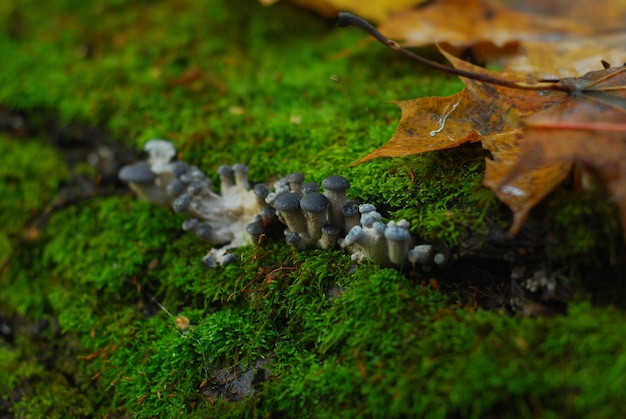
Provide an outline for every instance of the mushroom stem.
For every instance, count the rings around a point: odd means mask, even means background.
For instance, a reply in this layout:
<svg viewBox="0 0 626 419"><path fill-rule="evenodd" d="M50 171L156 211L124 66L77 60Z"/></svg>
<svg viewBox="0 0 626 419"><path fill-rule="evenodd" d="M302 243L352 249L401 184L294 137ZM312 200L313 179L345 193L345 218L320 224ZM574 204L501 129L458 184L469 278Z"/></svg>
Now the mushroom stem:
<svg viewBox="0 0 626 419"><path fill-rule="evenodd" d="M325 250L329 250L335 246L340 231L339 227L332 224L326 224L321 227L321 237L318 243L321 248Z"/></svg>
<svg viewBox="0 0 626 419"><path fill-rule="evenodd" d="M236 163L232 168L234 172L235 183L238 188L245 190L249 189L248 172L249 170L247 166L241 163Z"/></svg>
<svg viewBox="0 0 626 419"><path fill-rule="evenodd" d="M225 191L231 188L235 185L234 171L229 165L223 165L218 168L218 173L220 177L220 187L222 195L224 195Z"/></svg>

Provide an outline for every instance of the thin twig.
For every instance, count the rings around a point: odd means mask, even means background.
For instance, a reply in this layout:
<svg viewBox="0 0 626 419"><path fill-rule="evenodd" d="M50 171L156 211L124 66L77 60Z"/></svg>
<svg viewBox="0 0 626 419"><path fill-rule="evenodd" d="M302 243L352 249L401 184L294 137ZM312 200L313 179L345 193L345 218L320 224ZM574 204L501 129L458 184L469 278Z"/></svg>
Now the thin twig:
<svg viewBox="0 0 626 419"><path fill-rule="evenodd" d="M475 73L445 65L429 60L410 51L402 47L396 42L387 38L363 18L348 12L340 12L337 26L342 27L355 26L367 33L374 38L387 47L414 61L426 66L445 73L495 85L517 89L530 90L548 90L570 92L577 89L573 86L568 84L551 82L525 83L518 81L513 81L489 75Z"/></svg>

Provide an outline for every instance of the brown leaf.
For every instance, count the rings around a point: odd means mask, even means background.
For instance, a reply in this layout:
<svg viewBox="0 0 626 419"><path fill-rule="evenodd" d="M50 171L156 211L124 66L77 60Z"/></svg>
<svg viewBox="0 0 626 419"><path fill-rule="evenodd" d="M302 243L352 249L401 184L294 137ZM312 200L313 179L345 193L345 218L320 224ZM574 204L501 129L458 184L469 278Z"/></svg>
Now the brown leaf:
<svg viewBox="0 0 626 419"><path fill-rule="evenodd" d="M531 209L556 187L568 174L573 163L578 163L598 174L619 206L623 228L626 233L626 90L626 67L611 68L603 61L604 70L590 72L579 78L566 78L554 83L537 82L531 75L519 80L505 79L500 75L472 65L442 52L454 67L453 71L448 67L428 60L400 47L357 16L343 13L340 17L340 26L355 25L367 32L384 45L415 61L444 72L459 75L467 87L462 92L447 98L429 98L398 102L403 111L400 123L391 140L385 145L356 162L361 163L380 156L393 157L449 148L465 143L480 140L492 153L494 159L487 161L484 183L513 210L514 220L510 233L518 232Z"/></svg>
<svg viewBox="0 0 626 419"><path fill-rule="evenodd" d="M379 30L389 38L398 40L405 46L422 46L445 42L456 47L468 47L484 41L501 47L509 43L528 40L560 37L571 34L585 34L590 33L589 29L574 22L516 11L482 0L440 0L430 2L423 7L411 11L398 13L380 25Z"/></svg>
<svg viewBox="0 0 626 419"><path fill-rule="evenodd" d="M387 18L390 13L405 10L411 7L422 3L427 0L396 0L392 1L386 0L369 0L365 1L361 0L290 0L294 3L306 8L314 10L324 16L334 18L341 11L350 11L360 15L372 21L379 22ZM259 0L259 2L265 5L271 5L279 0Z"/></svg>
<svg viewBox="0 0 626 419"><path fill-rule="evenodd" d="M516 163L520 148L521 130L516 130L515 134L505 136L493 135L481 138L482 146L492 153L493 160L487 159L483 184L493 191L499 199L513 211L513 221L509 231L510 234L515 234L519 231L531 210L557 186L566 178L571 168L571 162L561 162L544 166L535 170L531 170L509 182L502 183L511 173Z"/></svg>
<svg viewBox="0 0 626 419"><path fill-rule="evenodd" d="M626 33L615 33L590 37L575 37L571 39L558 41L531 41L525 42L515 55L506 59L504 65L506 73L513 77L517 77L531 75L538 79L552 79L556 80L570 77L579 77L593 70L597 70L602 60L606 61L615 65L620 65L626 61Z"/></svg>
<svg viewBox="0 0 626 419"><path fill-rule="evenodd" d="M522 180L533 176L549 167L557 165L565 166L577 162L597 173L607 186L609 192L620 208L620 216L623 229L626 230L626 66L618 68L592 72L578 79L563 80L563 83L573 83L587 89L583 94L574 94L568 97L561 103L532 116L527 120L523 132L524 137L516 164L511 169L494 190L499 197L502 191L516 188ZM511 208L522 221L529 209L534 203L527 201L521 210ZM511 230L515 233L519 225L514 225Z"/></svg>
<svg viewBox="0 0 626 419"><path fill-rule="evenodd" d="M626 3L622 0L579 0L575 1L569 0L515 0L506 2L508 6L521 11L531 13L557 17L582 24L591 27L599 33L606 33L625 28L626 16Z"/></svg>
<svg viewBox="0 0 626 419"><path fill-rule="evenodd" d="M359 164L378 157L396 157L450 148L466 143L478 141L485 135L500 135L501 139L509 135L516 135L518 119L554 104L555 97L544 97L538 91L514 89L488 84L473 80L461 78L466 85L464 90L450 97L432 97L396 102L402 110L402 116L398 128L387 144L375 150L353 164ZM455 68L471 71L478 74L496 74L449 55L442 50L442 52Z"/></svg>

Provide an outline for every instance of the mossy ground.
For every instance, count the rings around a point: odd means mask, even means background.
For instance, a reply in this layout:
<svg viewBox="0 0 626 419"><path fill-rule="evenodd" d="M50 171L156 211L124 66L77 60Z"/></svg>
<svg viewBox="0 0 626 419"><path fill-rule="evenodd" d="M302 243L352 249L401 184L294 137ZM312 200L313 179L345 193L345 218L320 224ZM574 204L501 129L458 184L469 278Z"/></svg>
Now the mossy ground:
<svg viewBox="0 0 626 419"><path fill-rule="evenodd" d="M352 181L351 196L377 204L386 216L409 218L418 237L451 245L493 264L496 283L508 285L508 272L500 274L501 261L495 261L500 245L526 252L564 275L624 305L624 282L618 271L623 243L614 208L600 199L559 190L535 212L520 241L493 240L493 231L504 231L511 216L481 184L484 153L478 146L351 167L352 162L385 142L392 134L400 112L389 100L451 94L462 88L460 81L418 68L363 40L356 31L334 29L333 23L285 3L267 9L252 1L191 0L176 2L56 0L44 3L8 0L0 4L0 101L1 151L0 322L0 412L22 417L227 417L484 416L623 417L626 382L626 314L613 305L593 306L590 294L581 292L565 317L526 319L474 308L469 294L480 300L479 275L464 271L465 286L445 272L431 274L460 292L447 295L427 287L429 276L419 272L401 272L366 264L354 267L343 252L294 251L278 241L265 247L239 249L242 263L208 271L200 263L207 246L180 231L180 218L167 209L151 206L116 188L115 182L76 156L77 150L105 145L113 149L138 150L150 137L174 140L182 158L211 172L221 164L247 163L253 180L264 181L299 170L315 181L338 172ZM224 370L252 377L242 399L234 402L234 386L218 382L217 377ZM175 328L179 315L191 320L188 330ZM86 179L97 187L94 193L78 186ZM132 160L132 152L115 156L120 161Z"/></svg>

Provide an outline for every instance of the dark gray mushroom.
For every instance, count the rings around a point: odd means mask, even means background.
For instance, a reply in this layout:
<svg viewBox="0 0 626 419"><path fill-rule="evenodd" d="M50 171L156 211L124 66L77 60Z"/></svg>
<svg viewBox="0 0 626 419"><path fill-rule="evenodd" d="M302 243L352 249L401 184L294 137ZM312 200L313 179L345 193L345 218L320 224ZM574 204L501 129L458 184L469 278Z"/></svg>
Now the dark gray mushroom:
<svg viewBox="0 0 626 419"><path fill-rule="evenodd" d="M246 231L250 238L251 243L254 245L260 244L264 233L265 233L265 225L262 219L260 220L256 220L248 224L246 228Z"/></svg>
<svg viewBox="0 0 626 419"><path fill-rule="evenodd" d="M350 182L345 177L338 175L333 175L326 178L322 181L322 186L324 189L324 195L330 200L329 219L332 224L336 225L343 230L344 226L344 219L341 211L346 202L346 193L350 186Z"/></svg>
<svg viewBox="0 0 626 419"><path fill-rule="evenodd" d="M360 215L359 208L358 204L354 201L347 201L342 210L342 214L344 218L344 227L343 227L346 232L350 231L354 226L359 225L360 219Z"/></svg>
<svg viewBox="0 0 626 419"><path fill-rule="evenodd" d="M204 266L210 269L214 269L218 267L219 263L216 257L213 253L210 253L206 255L202 259Z"/></svg>
<svg viewBox="0 0 626 419"><path fill-rule="evenodd" d="M208 224L198 224L200 225L196 226L195 231L197 237L202 240L208 241L212 241L213 228Z"/></svg>
<svg viewBox="0 0 626 419"><path fill-rule="evenodd" d="M301 190L301 194L305 195L312 192L319 192L319 186L316 182L310 181L312 182L307 182L302 185Z"/></svg>
<svg viewBox="0 0 626 419"><path fill-rule="evenodd" d="M259 211L264 207L266 206L266 202L265 200L269 194L270 193L270 189L265 184L259 183L254 186L253 191L257 201L257 206Z"/></svg>
<svg viewBox="0 0 626 419"><path fill-rule="evenodd" d="M303 210L307 228L308 235L315 240L319 240L322 235L321 227L327 223L328 214L328 210L330 203L327 197L318 192L312 192L303 196L300 200L300 206Z"/></svg>
<svg viewBox="0 0 626 419"><path fill-rule="evenodd" d="M209 192L211 187L211 183L205 179L195 179L187 186L187 192L193 195L201 195Z"/></svg>
<svg viewBox="0 0 626 419"><path fill-rule="evenodd" d="M278 195L275 199L272 206L276 209L279 218L292 232L299 233L306 233L306 223L300 207L300 196L296 193L289 192Z"/></svg>
<svg viewBox="0 0 626 419"><path fill-rule="evenodd" d="M192 217L193 218L188 218L183 221L182 227L183 231L190 231L195 230L199 223L200 222L198 218Z"/></svg>
<svg viewBox="0 0 626 419"><path fill-rule="evenodd" d="M176 197L182 194L185 190L185 185L182 181L178 179L173 179L166 187L166 192L172 197Z"/></svg>
<svg viewBox="0 0 626 419"><path fill-rule="evenodd" d="M183 193L183 194L176 198L172 204L172 207L174 211L178 213L187 211L190 207L192 197L191 195L187 193Z"/></svg>
<svg viewBox="0 0 626 419"><path fill-rule="evenodd" d="M118 173L119 179L127 183L132 190L141 198L149 202L161 205L169 204L171 199L164 190L155 185L156 175L151 169L149 162L138 162L123 167Z"/></svg>
<svg viewBox="0 0 626 419"><path fill-rule="evenodd" d="M238 257L237 256L235 253L228 253L224 254L221 261L221 265L227 265L236 263L238 261Z"/></svg>
<svg viewBox="0 0 626 419"><path fill-rule="evenodd" d="M286 180L291 191L297 193L302 194L302 187L305 177L303 173L298 172L294 172L287 176Z"/></svg>
<svg viewBox="0 0 626 419"><path fill-rule="evenodd" d="M263 207L259 213L264 221L265 225L268 225L272 223L277 219L276 214L276 210L272 207L269 205L267 205Z"/></svg>
<svg viewBox="0 0 626 419"><path fill-rule="evenodd" d="M220 181L221 185L220 184L222 195L224 191L234 186L235 182L234 173L233 169L227 165L223 165L218 168L217 172L220 177Z"/></svg>
<svg viewBox="0 0 626 419"><path fill-rule="evenodd" d="M177 177L178 177L188 172L189 168L189 166L187 162L178 160L171 163L170 164L170 169L173 175Z"/></svg>
<svg viewBox="0 0 626 419"><path fill-rule="evenodd" d="M287 244L301 250L307 248L310 243L310 242L305 240L297 233L292 231L288 231L285 235L285 240Z"/></svg>

